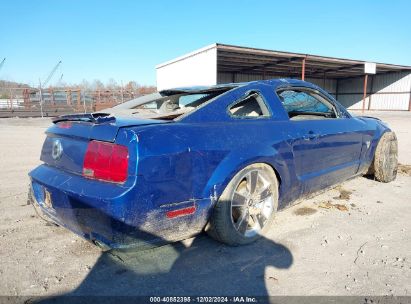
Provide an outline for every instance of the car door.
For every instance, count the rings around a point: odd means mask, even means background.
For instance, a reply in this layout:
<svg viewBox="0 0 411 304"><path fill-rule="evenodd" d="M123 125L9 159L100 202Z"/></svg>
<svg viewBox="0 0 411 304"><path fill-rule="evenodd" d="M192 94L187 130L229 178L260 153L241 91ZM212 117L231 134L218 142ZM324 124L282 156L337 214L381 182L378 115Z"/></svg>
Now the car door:
<svg viewBox="0 0 411 304"><path fill-rule="evenodd" d="M347 116L341 115L333 101L317 90L306 88L298 88L281 89L277 93L289 117L288 137L292 139L292 148L296 175L302 185L302 194L313 192L344 180L356 174L359 167L362 144L362 133L363 125L358 121Z"/></svg>

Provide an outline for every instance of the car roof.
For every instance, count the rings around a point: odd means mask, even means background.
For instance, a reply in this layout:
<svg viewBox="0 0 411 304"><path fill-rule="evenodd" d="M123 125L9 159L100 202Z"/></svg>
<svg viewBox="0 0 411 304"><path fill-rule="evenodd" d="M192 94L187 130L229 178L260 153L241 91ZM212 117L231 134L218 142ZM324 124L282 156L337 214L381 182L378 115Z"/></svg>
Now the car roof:
<svg viewBox="0 0 411 304"><path fill-rule="evenodd" d="M164 90L150 94L138 97L110 108L112 113L126 115L131 115L127 111L141 105L151 101L173 95L183 94L206 94L208 93L213 94L215 93L220 94L235 88L244 87L251 85L255 87L257 85L267 85L273 87L274 89L283 87L294 86L299 86L303 87L316 88L315 84L296 79L270 79L268 80L260 80L247 82L222 84L207 86L198 86L175 88Z"/></svg>

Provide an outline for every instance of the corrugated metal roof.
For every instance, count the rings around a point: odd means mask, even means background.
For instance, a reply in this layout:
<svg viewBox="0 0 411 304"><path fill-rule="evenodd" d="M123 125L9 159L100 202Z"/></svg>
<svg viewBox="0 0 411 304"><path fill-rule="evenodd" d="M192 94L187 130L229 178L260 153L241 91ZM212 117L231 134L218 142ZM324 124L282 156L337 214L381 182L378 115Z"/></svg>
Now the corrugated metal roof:
<svg viewBox="0 0 411 304"><path fill-rule="evenodd" d="M312 78L345 78L359 76L364 74L364 65L367 61L330 57L306 54L260 49L222 44L216 44L217 50L217 64L218 72L257 74L268 74L288 77L301 76L302 61L305 60L305 76ZM385 73L406 71L411 72L411 66L389 64L383 63L376 63L377 70L377 74Z"/></svg>
<svg viewBox="0 0 411 304"><path fill-rule="evenodd" d="M280 77L297 77L301 75L301 71L302 61L305 60L305 76L312 78L345 78L359 76L364 74L364 65L366 61L298 53L262 49L225 44L215 43L155 66L157 70L165 66L213 49L217 48L217 72L224 73L249 74L265 74L276 75ZM377 74L406 71L411 73L411 66L399 65L383 63L376 63L377 70Z"/></svg>

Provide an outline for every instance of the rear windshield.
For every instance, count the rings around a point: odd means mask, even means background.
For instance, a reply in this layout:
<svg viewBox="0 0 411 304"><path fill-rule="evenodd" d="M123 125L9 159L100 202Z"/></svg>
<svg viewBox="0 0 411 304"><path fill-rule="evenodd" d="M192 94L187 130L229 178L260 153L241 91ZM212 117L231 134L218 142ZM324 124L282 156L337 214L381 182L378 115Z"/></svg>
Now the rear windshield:
<svg viewBox="0 0 411 304"><path fill-rule="evenodd" d="M162 95L159 93L155 93L150 96L141 97L112 108L114 110L121 109L122 113L135 116L154 119L162 119L171 120L188 113L194 110L201 105L227 91L228 89L222 90L208 92L190 92Z"/></svg>
<svg viewBox="0 0 411 304"><path fill-rule="evenodd" d="M134 109L144 111L153 112L159 114L163 114L170 115L174 113L184 112L185 113L189 112L205 102L216 96L216 93L212 94L181 94L173 95L157 99L147 103L134 107Z"/></svg>

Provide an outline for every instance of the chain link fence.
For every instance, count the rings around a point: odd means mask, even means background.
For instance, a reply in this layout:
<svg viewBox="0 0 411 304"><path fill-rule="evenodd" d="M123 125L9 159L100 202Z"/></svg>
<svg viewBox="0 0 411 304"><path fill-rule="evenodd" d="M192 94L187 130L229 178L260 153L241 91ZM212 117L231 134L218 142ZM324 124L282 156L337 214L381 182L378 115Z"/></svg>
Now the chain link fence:
<svg viewBox="0 0 411 304"><path fill-rule="evenodd" d="M83 113L99 111L136 98L140 96L153 92L153 90L149 90L145 92L141 90L110 90L106 89L98 90L85 90L78 88L53 88L45 89L21 88L7 88L7 90L3 89L0 98L0 118L9 117L50 117L74 113Z"/></svg>

